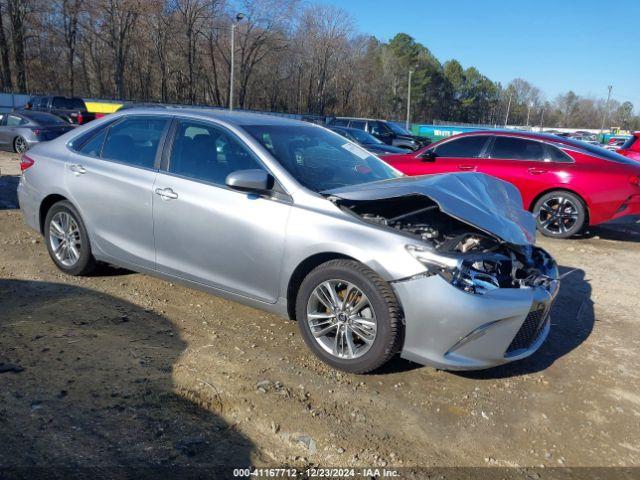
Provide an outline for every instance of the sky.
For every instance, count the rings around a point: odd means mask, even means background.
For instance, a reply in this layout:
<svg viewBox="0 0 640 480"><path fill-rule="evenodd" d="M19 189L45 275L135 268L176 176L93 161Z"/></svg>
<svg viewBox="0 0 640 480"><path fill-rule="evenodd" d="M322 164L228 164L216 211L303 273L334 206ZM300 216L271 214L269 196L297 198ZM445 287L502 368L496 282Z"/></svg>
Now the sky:
<svg viewBox="0 0 640 480"><path fill-rule="evenodd" d="M640 112L640 0L365 0L318 0L319 3L335 4L352 14L357 30L387 41L400 31L406 33L425 46L442 62L456 58L465 68L473 66L490 79L505 84L520 76L541 89L549 101L570 90L580 95L606 98L608 84L613 86L612 97L620 102L631 101L636 112Z"/></svg>

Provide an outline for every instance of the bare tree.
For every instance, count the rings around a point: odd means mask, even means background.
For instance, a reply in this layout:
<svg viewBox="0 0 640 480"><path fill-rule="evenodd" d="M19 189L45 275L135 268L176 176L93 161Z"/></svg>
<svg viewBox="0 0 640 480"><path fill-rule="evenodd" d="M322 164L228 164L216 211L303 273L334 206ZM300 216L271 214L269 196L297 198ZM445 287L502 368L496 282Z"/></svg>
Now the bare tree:
<svg viewBox="0 0 640 480"><path fill-rule="evenodd" d="M78 35L79 17L83 4L83 0L62 0L61 9L62 26L63 30L63 36L67 52L67 64L69 88L69 92L72 97L75 93L75 78L74 65Z"/></svg>
<svg viewBox="0 0 640 480"><path fill-rule="evenodd" d="M2 70L0 77L0 87L3 89L11 90L12 88L11 67L9 59L10 49L5 35L4 18L4 13L6 10L6 4L3 0L0 4L0 59Z"/></svg>
<svg viewBox="0 0 640 480"><path fill-rule="evenodd" d="M125 71L129 57L133 31L140 14L141 6L136 0L108 0L102 4L101 11L104 17L104 27L106 31L106 40L112 52L114 63L113 79L115 86L116 97L125 98Z"/></svg>
<svg viewBox="0 0 640 480"><path fill-rule="evenodd" d="M25 18L27 10L24 0L8 0L8 13L10 21L14 54L14 58L16 70L16 79L17 87L22 91L27 91L27 77L25 57Z"/></svg>

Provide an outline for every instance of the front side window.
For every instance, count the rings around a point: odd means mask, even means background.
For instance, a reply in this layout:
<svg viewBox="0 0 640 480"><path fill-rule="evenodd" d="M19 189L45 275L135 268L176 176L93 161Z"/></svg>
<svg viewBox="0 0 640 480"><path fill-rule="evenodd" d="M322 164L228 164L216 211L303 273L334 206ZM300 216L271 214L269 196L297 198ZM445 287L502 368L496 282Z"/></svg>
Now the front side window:
<svg viewBox="0 0 640 480"><path fill-rule="evenodd" d="M269 151L273 156L299 183L313 191L320 192L338 188L400 177L403 175L362 148L347 141L338 135L318 127L302 125L252 125L242 127Z"/></svg>
<svg viewBox="0 0 640 480"><path fill-rule="evenodd" d="M350 128L352 128L360 130L364 130L365 128L366 122L364 121L354 120L350 122Z"/></svg>
<svg viewBox="0 0 640 480"><path fill-rule="evenodd" d="M479 157L489 137L487 136L467 136L451 140L436 147L435 152L439 157L462 158L475 158Z"/></svg>
<svg viewBox="0 0 640 480"><path fill-rule="evenodd" d="M514 160L545 161L545 151L543 143L535 141L512 137L501 136L495 138L491 154L491 158L499 159Z"/></svg>
<svg viewBox="0 0 640 480"><path fill-rule="evenodd" d="M231 173L239 170L254 169L261 169L261 166L252 153L234 137L221 128L205 123L185 121L181 121L173 143L168 171L175 174L219 185L225 185L227 176Z"/></svg>
<svg viewBox="0 0 640 480"><path fill-rule="evenodd" d="M335 119L331 124L335 126L340 126L344 127L348 126L349 122L347 119Z"/></svg>
<svg viewBox="0 0 640 480"><path fill-rule="evenodd" d="M168 118L152 117L139 117L127 118L111 126L108 131L102 150L101 158L112 160L134 166L149 168L154 168L156 153L161 139L168 122Z"/></svg>

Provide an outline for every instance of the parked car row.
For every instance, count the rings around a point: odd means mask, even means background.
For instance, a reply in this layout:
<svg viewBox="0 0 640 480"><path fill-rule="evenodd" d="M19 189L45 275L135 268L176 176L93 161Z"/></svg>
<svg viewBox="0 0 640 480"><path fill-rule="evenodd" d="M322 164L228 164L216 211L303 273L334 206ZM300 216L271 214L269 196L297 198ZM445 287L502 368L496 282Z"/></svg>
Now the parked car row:
<svg viewBox="0 0 640 480"><path fill-rule="evenodd" d="M410 154L383 156L384 160L407 175L416 175L468 171L486 173L514 184L521 193L525 208L533 212L537 221L538 230L544 235L558 238L567 238L583 231L585 227L629 215L640 215L640 163L624 156L575 139L553 135L511 131L477 131L459 135L443 140ZM640 156L640 142L636 135L633 142L629 141L629 152L635 152Z"/></svg>

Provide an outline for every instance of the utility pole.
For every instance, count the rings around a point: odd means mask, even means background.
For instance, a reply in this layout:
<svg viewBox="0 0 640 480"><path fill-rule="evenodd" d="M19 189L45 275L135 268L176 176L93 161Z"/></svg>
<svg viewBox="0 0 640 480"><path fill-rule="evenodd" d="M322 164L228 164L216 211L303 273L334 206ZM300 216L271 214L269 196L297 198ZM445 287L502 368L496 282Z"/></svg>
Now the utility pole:
<svg viewBox="0 0 640 480"><path fill-rule="evenodd" d="M544 117L544 107L543 107L541 112L540 129L540 133L543 133Z"/></svg>
<svg viewBox="0 0 640 480"><path fill-rule="evenodd" d="M528 129L529 125L530 115L531 109L533 105L533 102L529 102L528 106L527 115L526 126Z"/></svg>
<svg viewBox="0 0 640 480"><path fill-rule="evenodd" d="M405 126L408 131L410 127L410 113L411 91L411 80L413 72L413 70L409 68L408 85L407 105L406 120L406 124Z"/></svg>
<svg viewBox="0 0 640 480"><path fill-rule="evenodd" d="M504 127L506 128L510 111L510 107L512 98L512 91L509 96L508 106L507 109L504 123Z"/></svg>
<svg viewBox="0 0 640 480"><path fill-rule="evenodd" d="M608 94L603 115L603 117L600 132L600 136L602 136L607 117L608 117L608 113L611 94L612 89L612 85L610 85L606 88L608 88Z"/></svg>
<svg viewBox="0 0 640 480"><path fill-rule="evenodd" d="M244 14L238 13L235 18L231 25L230 54L230 69L229 92L229 110L233 110L234 100L233 101L234 87L234 70L235 38L235 30L238 23L244 18Z"/></svg>

